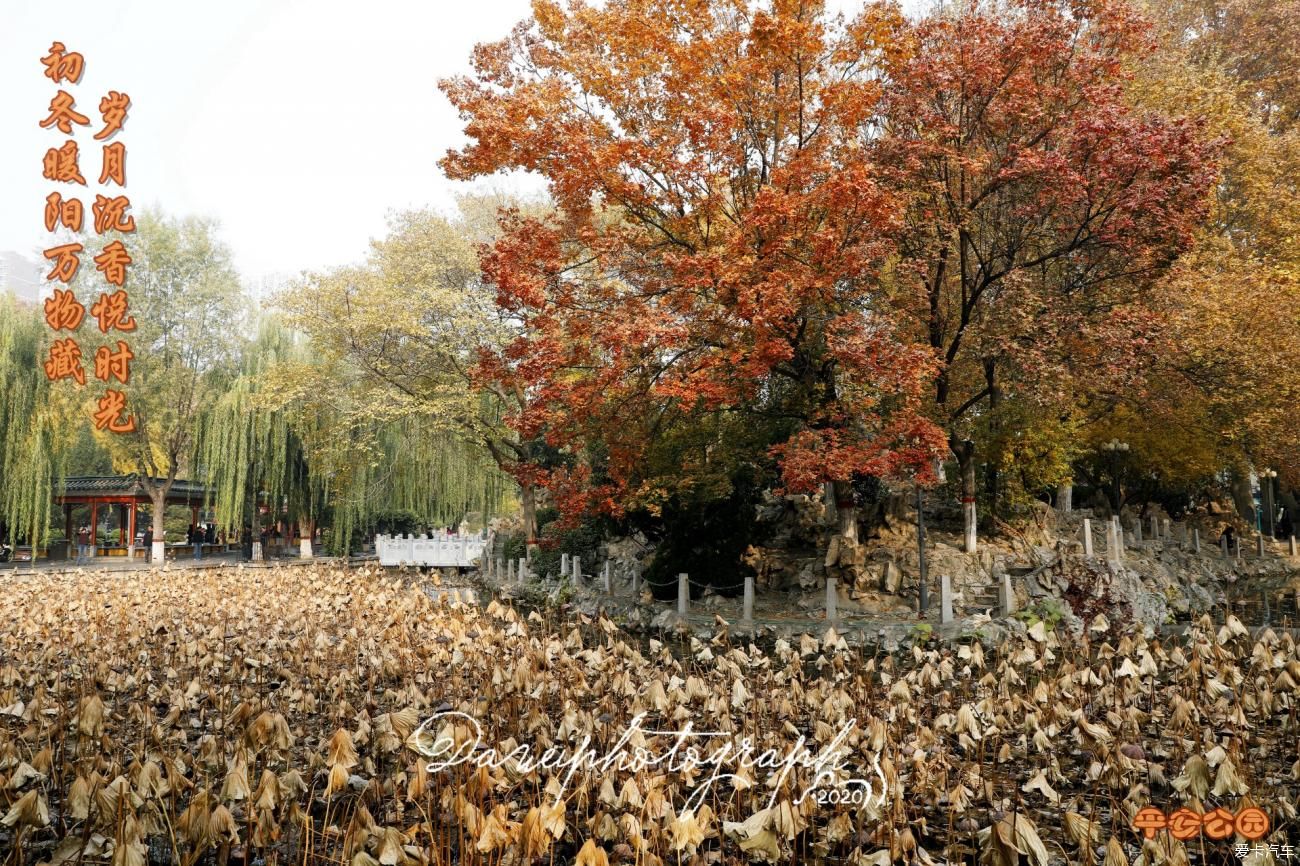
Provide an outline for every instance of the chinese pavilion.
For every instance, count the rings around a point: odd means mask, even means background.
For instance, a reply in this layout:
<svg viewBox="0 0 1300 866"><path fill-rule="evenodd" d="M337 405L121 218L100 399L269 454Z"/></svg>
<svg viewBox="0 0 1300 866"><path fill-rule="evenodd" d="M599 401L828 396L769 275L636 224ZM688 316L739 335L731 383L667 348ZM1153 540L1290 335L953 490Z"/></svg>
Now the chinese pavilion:
<svg viewBox="0 0 1300 866"><path fill-rule="evenodd" d="M96 555L125 555L133 548L137 530L137 510L139 506L150 506L152 502L139 476L83 476L66 478L61 492L53 499L64 510L66 538L75 545L76 529L73 524L73 509L79 506L89 506L90 516L84 525L90 525L92 538L97 539L100 516L110 514L117 518L108 522L115 524L115 532L109 535L103 544L96 542ZM198 483L178 479L173 481L164 504L188 506L192 513L191 523L196 525L208 491L206 487ZM137 549L138 555L143 555L143 549Z"/></svg>

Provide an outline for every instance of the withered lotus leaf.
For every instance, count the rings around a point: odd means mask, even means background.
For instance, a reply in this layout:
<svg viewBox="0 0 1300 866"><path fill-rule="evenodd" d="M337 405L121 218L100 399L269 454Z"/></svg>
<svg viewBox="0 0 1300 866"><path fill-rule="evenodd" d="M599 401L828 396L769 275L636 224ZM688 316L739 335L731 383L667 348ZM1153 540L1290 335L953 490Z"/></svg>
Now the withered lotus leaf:
<svg viewBox="0 0 1300 866"><path fill-rule="evenodd" d="M134 862L145 848L175 849L184 863L220 857L383 866L524 866L539 860L659 864L667 862L788 863L801 856L880 865L897 857L919 864L979 859L987 866L1043 866L1040 838L1066 840L1089 854L1113 832L1092 804L1108 799L1118 826L1144 805L1242 808L1248 794L1282 822L1295 814L1300 765L1291 748L1299 661L1294 636L1282 630L1250 636L1205 620L1175 638L1089 630L1069 639L1046 627L989 649L977 641L862 654L836 630L778 638L765 648L716 622L712 634L647 640L625 632L611 618L544 606L524 613L503 597L480 607L433 598L421 577L315 564L292 569L141 572L104 593L94 579L16 574L0 603L14 612L0 649L0 845L21 835L53 866ZM703 800L687 801L714 773L709 763L673 767L665 760L604 769L538 763L549 748L568 756L585 741L598 755L614 745L638 713L643 722L623 743L628 753L665 756L685 724L731 743L745 738L777 765L801 737L811 753L840 737L847 767L821 781L818 793L843 795L842 780L861 776L881 795L863 804L806 795L815 771L797 763L781 781L764 765L725 764ZM463 763L430 773L428 750L440 736L454 744ZM1144 846L1140 866L1183 866L1188 852L1172 845L1166 865ZM69 825L88 833L85 844L57 837Z"/></svg>

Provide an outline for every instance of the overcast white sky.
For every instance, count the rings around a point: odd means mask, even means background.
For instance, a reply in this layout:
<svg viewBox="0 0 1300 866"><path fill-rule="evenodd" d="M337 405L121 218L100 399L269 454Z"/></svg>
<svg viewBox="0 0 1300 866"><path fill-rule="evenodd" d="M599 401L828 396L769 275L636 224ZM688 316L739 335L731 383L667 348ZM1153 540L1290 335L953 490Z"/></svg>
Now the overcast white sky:
<svg viewBox="0 0 1300 866"><path fill-rule="evenodd" d="M450 210L455 192L466 188L442 177L435 160L463 141L458 118L434 85L439 78L465 71L473 44L500 38L528 14L529 0L224 0L220 3L175 0L0 0L0 245L37 259L48 238L42 222L44 199L57 186L42 178L41 161L47 149L67 139L56 131L38 128L58 87L44 76L40 59L56 39L87 58L80 84L68 86L81 113L99 122L98 101L111 88L131 95L130 115L116 138L127 145L127 194L136 208L155 203L169 211L217 217L239 268L249 282L355 261L364 256L369 238L383 235L387 210L427 206ZM93 126L75 130L89 190L80 193L89 220L101 160ZM856 0L831 0L832 8L854 8Z"/></svg>

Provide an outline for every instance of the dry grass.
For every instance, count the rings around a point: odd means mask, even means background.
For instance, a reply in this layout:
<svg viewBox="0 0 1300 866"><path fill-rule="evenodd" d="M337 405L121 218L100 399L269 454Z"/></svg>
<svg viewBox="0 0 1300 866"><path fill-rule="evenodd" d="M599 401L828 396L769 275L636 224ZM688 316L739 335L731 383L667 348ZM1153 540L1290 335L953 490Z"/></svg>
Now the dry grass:
<svg viewBox="0 0 1300 866"><path fill-rule="evenodd" d="M1143 847L1129 817L1149 802L1164 808L1260 805L1273 817L1272 841L1297 843L1299 659L1293 639L1205 623L1177 647L1099 632L1063 645L1041 630L986 655L977 645L866 658L831 634L769 651L733 644L723 628L711 643L692 642L677 653L627 637L608 621L519 614L509 607L446 607L415 586L371 570L311 569L152 572L124 577L16 577L6 586L0 647L0 847L8 864L274 863L431 864L844 862L959 860L1114 863L1139 852L1143 866L1231 855L1224 842L1174 843L1163 834ZM430 776L408 742L420 721L441 709L461 710L483 721L490 746L566 744L590 733L599 751L643 710L656 727L729 731L785 753L801 733L820 745L855 717L851 762L865 768L877 759L889 786L880 808L793 802L812 778L800 767L773 791L764 772L712 788L699 809L686 812L691 775L646 768L607 779L598 772L577 776L554 807L561 772L457 769ZM668 737L646 743L664 752Z"/></svg>

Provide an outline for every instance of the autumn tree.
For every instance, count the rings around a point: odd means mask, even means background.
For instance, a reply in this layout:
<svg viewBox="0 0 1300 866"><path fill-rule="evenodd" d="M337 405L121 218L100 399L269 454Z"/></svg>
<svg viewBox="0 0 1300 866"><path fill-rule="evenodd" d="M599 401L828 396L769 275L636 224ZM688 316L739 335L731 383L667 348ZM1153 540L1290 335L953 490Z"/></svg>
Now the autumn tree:
<svg viewBox="0 0 1300 866"><path fill-rule="evenodd" d="M1067 416L1081 352L1099 374L1123 368L1154 323L1136 301L1189 243L1214 173L1213 152L1193 122L1133 108L1125 97L1130 77L1123 66L1152 45L1144 22L1124 3L956 2L918 21L907 35L910 50L890 67L879 152L908 201L893 300L941 366L932 383L931 406L960 468L967 552L976 547L977 437L996 432L999 413L1008 397L1052 407Z"/></svg>
<svg viewBox="0 0 1300 866"><path fill-rule="evenodd" d="M1295 46L1300 43L1300 0L1148 0L1145 6L1162 27L1164 48L1173 48L1179 56L1163 55L1180 65L1165 70L1166 75L1198 77L1209 69L1240 85L1235 95L1271 133L1285 133L1300 125L1300 68L1295 59Z"/></svg>
<svg viewBox="0 0 1300 866"><path fill-rule="evenodd" d="M163 561L165 499L178 475L193 468L190 463L200 412L217 401L228 371L235 367L246 308L228 248L217 238L215 222L199 217L175 218L153 211L137 216L137 232L129 238L131 262L125 287L137 329L127 335L135 357L130 367L128 411L135 415L136 432L105 438L117 469L137 473L152 502L154 561ZM88 286L81 296L93 297Z"/></svg>
<svg viewBox="0 0 1300 866"><path fill-rule="evenodd" d="M374 241L366 262L306 276L277 296L287 322L310 339L311 360L280 366L270 397L303 418L318 418L320 427L337 433L317 456L338 471L334 498L343 521L336 520L336 531L371 513L383 497L361 493L364 482L392 492L428 519L448 516L443 507L498 507L501 495L500 473L529 465L534 444L520 439L504 422L506 407L520 405L524 394L497 381L472 379L478 351L494 351L504 343L513 323L495 307L480 278L474 245L495 233L495 213L503 201L494 195L464 198L461 217L452 221L426 210L394 214L387 237ZM528 538L536 539L536 488L524 474L517 471ZM387 485L373 476L381 465L392 467ZM524 202L525 209L540 207L537 202Z"/></svg>
<svg viewBox="0 0 1300 866"><path fill-rule="evenodd" d="M1156 49L1133 63L1136 76L1133 98L1141 105L1167 113L1188 112L1204 118L1206 133L1223 140L1219 182L1214 186L1207 217L1197 231L1195 248L1183 256L1161 286L1159 311L1163 324L1157 360L1146 376L1148 395L1140 406L1113 400L1118 416L1142 423L1131 431L1098 411L1097 416L1121 437L1142 437L1141 425L1161 425L1184 441L1213 443L1186 449L1203 457L1202 472L1228 472L1228 486L1242 518L1254 520L1250 473L1265 466L1277 469L1293 514L1299 505L1288 491L1300 485L1300 436L1290 418L1300 393L1300 354L1294 336L1300 321L1300 258L1294 240L1300 230L1300 195L1293 179L1300 168L1300 140L1294 88L1286 84L1296 73L1288 49L1300 32L1300 6L1293 2L1261 4L1230 0L1174 0L1149 6L1159 39Z"/></svg>
<svg viewBox="0 0 1300 866"><path fill-rule="evenodd" d="M16 545L21 537L35 548L45 541L50 519L52 496L61 471L62 458L66 450L67 416L51 398L51 386L43 368L52 334L36 308L23 307L11 293L0 289L0 540Z"/></svg>
<svg viewBox="0 0 1300 866"><path fill-rule="evenodd" d="M441 161L451 178L471 179L519 169L544 176L558 212L551 219L511 215L481 263L502 308L519 317L522 332L480 368L530 395L512 420L523 438L540 436L578 459L546 479L564 506L617 512L663 498L665 485L691 482L691 472L645 478L646 452L673 423L706 421L720 435L751 416L789 421L775 441L762 442L758 458L777 457L787 488L806 491L832 480L844 536L857 536L850 481L862 475L926 474L943 437L917 412L931 358L903 342L877 288L900 223L901 194L891 190L873 161L871 138L882 93L882 68L894 62L902 20L891 7L872 5L848 21L829 17L820 2L717 2L684 4L659 0L614 0L601 6L535 0L532 17L501 41L476 48L472 75L442 82L442 89L461 114L470 143ZM715 439L699 448L702 459L724 442Z"/></svg>
<svg viewBox="0 0 1300 866"><path fill-rule="evenodd" d="M264 497L273 522L281 518L300 524L300 554L311 558L313 530L326 505L325 486L320 476L324 468L309 446L312 416L274 391L275 372L283 365L305 362L305 341L291 332L274 315L260 315L255 338L240 343L238 366L228 372L229 378L219 385L220 395L199 413L194 438L194 462L199 478L209 487L217 526L235 537L244 525L249 525L255 538L259 531L259 504Z"/></svg>

